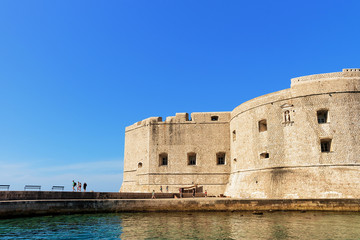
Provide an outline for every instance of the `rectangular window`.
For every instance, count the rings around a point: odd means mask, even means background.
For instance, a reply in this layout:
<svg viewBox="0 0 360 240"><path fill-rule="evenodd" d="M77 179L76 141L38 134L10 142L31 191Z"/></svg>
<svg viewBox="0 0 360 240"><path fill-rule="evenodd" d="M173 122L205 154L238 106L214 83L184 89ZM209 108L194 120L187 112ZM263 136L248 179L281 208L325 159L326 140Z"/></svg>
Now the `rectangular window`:
<svg viewBox="0 0 360 240"><path fill-rule="evenodd" d="M259 132L262 132L267 131L267 123L266 119L264 119L258 122Z"/></svg>
<svg viewBox="0 0 360 240"><path fill-rule="evenodd" d="M189 153L188 156L188 165L196 165L196 153Z"/></svg>
<svg viewBox="0 0 360 240"><path fill-rule="evenodd" d="M217 165L225 165L225 153L221 152L216 154L217 158Z"/></svg>
<svg viewBox="0 0 360 240"><path fill-rule="evenodd" d="M328 121L328 111L326 110L321 110L317 111L317 119L319 124L327 123Z"/></svg>
<svg viewBox="0 0 360 240"><path fill-rule="evenodd" d="M331 139L322 139L320 143L321 145L321 152L330 152L331 150Z"/></svg>
<svg viewBox="0 0 360 240"><path fill-rule="evenodd" d="M211 121L218 121L218 116L211 116Z"/></svg>
<svg viewBox="0 0 360 240"><path fill-rule="evenodd" d="M166 153L161 153L159 156L159 165L162 166L167 166L168 164L168 154Z"/></svg>
<svg viewBox="0 0 360 240"><path fill-rule="evenodd" d="M232 134L233 140L234 142L236 139L236 130L233 130Z"/></svg>

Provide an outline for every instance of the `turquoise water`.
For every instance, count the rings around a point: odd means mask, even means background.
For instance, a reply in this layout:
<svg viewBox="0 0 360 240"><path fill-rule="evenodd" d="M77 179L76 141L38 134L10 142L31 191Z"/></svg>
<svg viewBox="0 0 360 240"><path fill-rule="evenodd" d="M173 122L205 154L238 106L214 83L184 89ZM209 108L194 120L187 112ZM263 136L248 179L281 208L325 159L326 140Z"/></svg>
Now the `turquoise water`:
<svg viewBox="0 0 360 240"><path fill-rule="evenodd" d="M250 213L231 212L212 212L208 213L132 213L110 214L64 215L0 220L0 239L267 239L360 239L360 213L353 213L283 212L264 213L263 215L254 215Z"/></svg>

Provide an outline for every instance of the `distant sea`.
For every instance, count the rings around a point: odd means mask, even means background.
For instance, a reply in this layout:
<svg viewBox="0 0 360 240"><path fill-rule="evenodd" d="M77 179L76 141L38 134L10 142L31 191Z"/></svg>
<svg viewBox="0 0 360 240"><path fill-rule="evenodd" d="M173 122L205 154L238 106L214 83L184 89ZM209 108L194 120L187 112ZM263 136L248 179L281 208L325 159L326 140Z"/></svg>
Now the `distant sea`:
<svg viewBox="0 0 360 240"><path fill-rule="evenodd" d="M23 218L7 219L0 219L0 239L267 239L360 239L360 213L312 212L265 212L261 215L255 215L250 212L205 212L183 213L172 212L168 213L130 213L108 214L64 215Z"/></svg>

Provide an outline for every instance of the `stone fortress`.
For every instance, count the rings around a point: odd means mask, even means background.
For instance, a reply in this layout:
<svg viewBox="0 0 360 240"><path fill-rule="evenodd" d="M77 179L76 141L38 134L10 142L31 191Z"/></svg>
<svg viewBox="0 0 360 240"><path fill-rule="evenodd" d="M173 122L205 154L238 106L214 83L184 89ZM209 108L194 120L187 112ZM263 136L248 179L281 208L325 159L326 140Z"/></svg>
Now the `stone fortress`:
<svg viewBox="0 0 360 240"><path fill-rule="evenodd" d="M291 79L291 88L261 96L241 104L230 112L192 113L190 119L187 113L178 113L164 121L159 117L152 117L136 123L126 128L125 137L124 176L121 192L160 192L160 185L166 191L179 193L179 189L196 185L207 191L208 195L223 195L235 198L295 199L314 198L360 198L360 69L343 69L342 72L329 73L305 76Z"/></svg>

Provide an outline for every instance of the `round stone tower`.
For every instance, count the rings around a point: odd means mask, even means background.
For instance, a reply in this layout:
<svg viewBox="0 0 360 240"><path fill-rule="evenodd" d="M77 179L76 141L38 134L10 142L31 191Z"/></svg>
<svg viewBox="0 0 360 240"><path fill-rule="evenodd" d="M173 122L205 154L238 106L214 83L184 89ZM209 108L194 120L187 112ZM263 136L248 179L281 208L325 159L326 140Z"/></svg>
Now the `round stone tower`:
<svg viewBox="0 0 360 240"><path fill-rule="evenodd" d="M233 197L248 198L360 198L360 69L343 69L342 72L319 74L291 79L291 88L259 97L242 104L232 111L230 122L230 136L231 172L225 195Z"/></svg>

